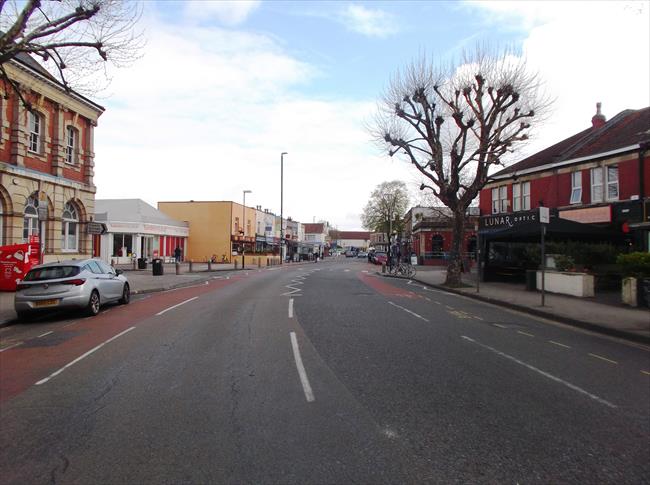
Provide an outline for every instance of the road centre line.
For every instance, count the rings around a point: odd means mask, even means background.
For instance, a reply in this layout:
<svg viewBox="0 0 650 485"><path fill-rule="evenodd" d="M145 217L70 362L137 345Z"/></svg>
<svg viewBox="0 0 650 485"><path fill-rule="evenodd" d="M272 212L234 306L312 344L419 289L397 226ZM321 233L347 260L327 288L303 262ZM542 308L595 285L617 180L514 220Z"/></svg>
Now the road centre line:
<svg viewBox="0 0 650 485"><path fill-rule="evenodd" d="M609 363L616 364L616 365L619 363L599 355L591 353L588 353L588 355L601 360L605 361Z"/></svg>
<svg viewBox="0 0 650 485"><path fill-rule="evenodd" d="M462 338L494 353L529 369L549 379L559 383L577 392L587 396L592 399L611 408L617 408L618 406L587 391L573 384L551 374L524 362L512 356L502 352L490 346L481 343L469 337L463 335Z"/></svg>
<svg viewBox="0 0 650 485"><path fill-rule="evenodd" d="M293 308L294 302L293 298L291 298L289 299L288 310L288 318L293 318Z"/></svg>
<svg viewBox="0 0 650 485"><path fill-rule="evenodd" d="M398 308L426 322L429 322L429 320L414 312L408 309L394 303L390 301L388 301L389 304Z"/></svg>
<svg viewBox="0 0 650 485"><path fill-rule="evenodd" d="M47 332L46 332L42 334L37 336L37 338L40 338L48 335L53 333L53 331L49 331Z"/></svg>
<svg viewBox="0 0 650 485"><path fill-rule="evenodd" d="M295 361L299 376L307 402L313 402L315 398L306 373L302 360L295 332L290 332L290 337Z"/></svg>
<svg viewBox="0 0 650 485"><path fill-rule="evenodd" d="M646 375L649 375L650 377L650 371L641 370L640 372Z"/></svg>
<svg viewBox="0 0 650 485"><path fill-rule="evenodd" d="M101 348L112 341L136 328L135 327L131 327L103 342L74 360L64 366L47 377L35 383L35 385L41 385L49 381L49 380L63 372L64 370L85 358Z"/></svg>
<svg viewBox="0 0 650 485"><path fill-rule="evenodd" d="M156 316L159 316L169 311L187 303L194 300L198 298L198 296L197 296L184 301L180 303L161 311L162 312L157 313Z"/></svg>
<svg viewBox="0 0 650 485"><path fill-rule="evenodd" d="M496 323L494 323L491 325L498 327L498 328L507 329L508 327L504 325Z"/></svg>
<svg viewBox="0 0 650 485"><path fill-rule="evenodd" d="M0 349L0 353L16 347L22 345L24 342L21 341L13 345L6 347L2 349Z"/></svg>
<svg viewBox="0 0 650 485"><path fill-rule="evenodd" d="M557 342L550 340L549 339L549 343L554 344L554 345L569 349L571 348L570 346Z"/></svg>
<svg viewBox="0 0 650 485"><path fill-rule="evenodd" d="M520 331L518 329L517 333L531 337L534 337L534 335L526 332Z"/></svg>

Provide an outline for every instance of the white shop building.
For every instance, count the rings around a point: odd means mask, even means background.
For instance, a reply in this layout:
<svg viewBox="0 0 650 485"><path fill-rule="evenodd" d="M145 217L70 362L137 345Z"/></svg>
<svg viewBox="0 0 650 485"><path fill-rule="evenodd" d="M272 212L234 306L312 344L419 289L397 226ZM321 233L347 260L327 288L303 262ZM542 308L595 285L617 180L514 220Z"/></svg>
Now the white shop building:
<svg viewBox="0 0 650 485"><path fill-rule="evenodd" d="M187 241L189 234L189 223L173 219L140 199L96 199L94 221L106 225L106 232L93 238L93 254L108 263L119 264L131 263L133 259L144 258L150 261L155 257L159 257L168 262L173 261L176 247L180 248L183 260L186 253Z"/></svg>

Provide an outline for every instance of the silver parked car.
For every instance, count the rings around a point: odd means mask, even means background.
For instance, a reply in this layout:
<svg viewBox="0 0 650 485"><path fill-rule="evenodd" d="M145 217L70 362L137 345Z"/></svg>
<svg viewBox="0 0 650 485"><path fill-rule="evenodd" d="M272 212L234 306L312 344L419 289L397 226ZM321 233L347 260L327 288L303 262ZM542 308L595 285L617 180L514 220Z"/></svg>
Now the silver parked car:
<svg viewBox="0 0 650 485"><path fill-rule="evenodd" d="M83 308L91 315L97 315L102 304L114 301L118 301L123 304L128 304L130 300L130 287L127 278L123 275L121 270L116 270L102 261L94 259L85 259L43 264L36 266L29 271L18 285L16 290L14 303L16 312L19 318L24 317L34 312L46 310L72 308Z"/></svg>

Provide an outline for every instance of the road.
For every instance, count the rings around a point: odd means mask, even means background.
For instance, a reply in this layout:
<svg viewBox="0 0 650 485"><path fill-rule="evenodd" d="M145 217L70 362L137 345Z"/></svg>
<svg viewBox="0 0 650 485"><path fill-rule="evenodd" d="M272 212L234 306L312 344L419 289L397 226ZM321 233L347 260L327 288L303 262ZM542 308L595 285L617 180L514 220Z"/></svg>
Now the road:
<svg viewBox="0 0 650 485"><path fill-rule="evenodd" d="M4 328L0 333L0 482L16 484L61 483L611 483L649 483L650 474L650 351L645 347L581 331L406 281L378 276L367 262L344 259L240 272L193 287L150 295L125 306L112 306L93 319L67 315L35 323Z"/></svg>

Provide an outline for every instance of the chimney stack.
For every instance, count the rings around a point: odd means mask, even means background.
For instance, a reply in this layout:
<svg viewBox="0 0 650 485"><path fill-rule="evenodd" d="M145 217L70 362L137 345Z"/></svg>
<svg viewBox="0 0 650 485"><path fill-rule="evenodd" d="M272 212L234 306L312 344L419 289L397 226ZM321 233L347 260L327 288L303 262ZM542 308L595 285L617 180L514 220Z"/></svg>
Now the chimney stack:
<svg viewBox="0 0 650 485"><path fill-rule="evenodd" d="M596 104L597 112L592 118L592 128L597 129L603 126L606 122L606 118L601 112L601 108L602 104L603 103L599 102Z"/></svg>

